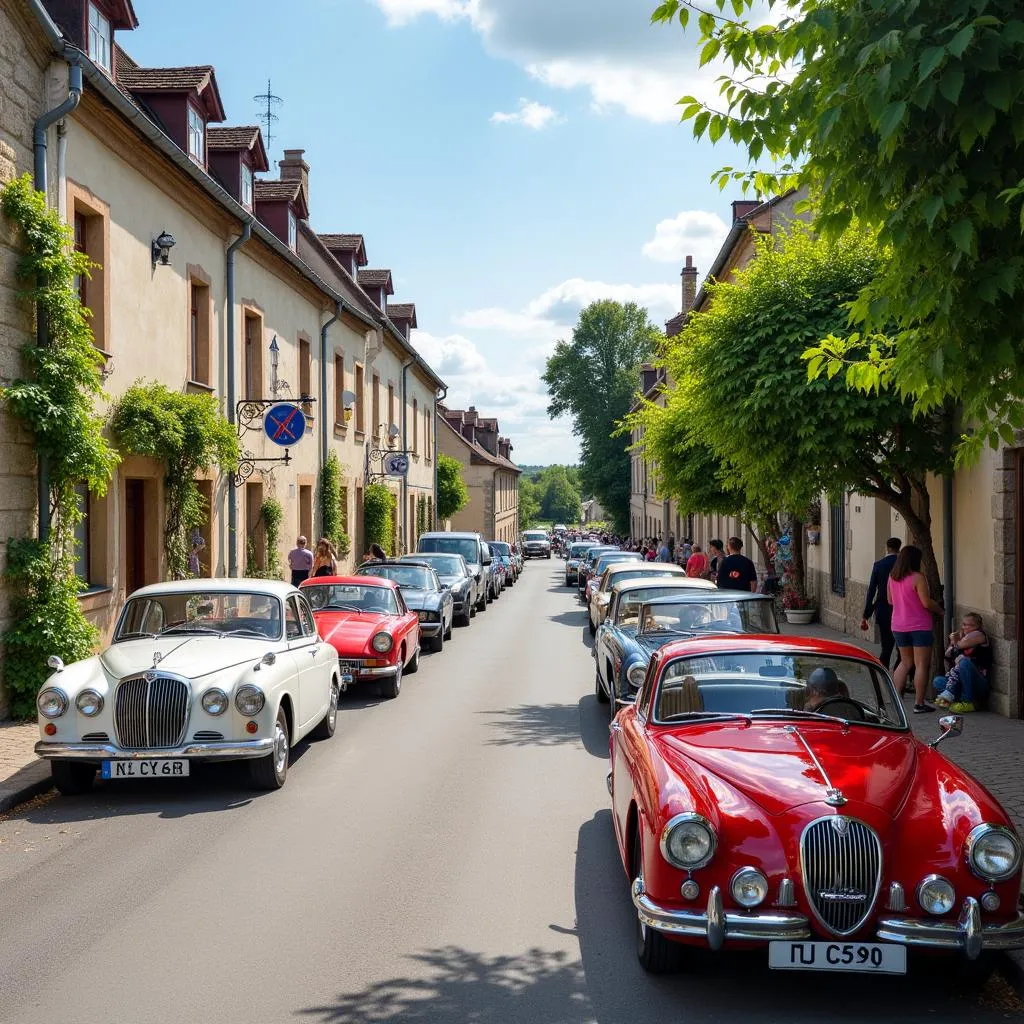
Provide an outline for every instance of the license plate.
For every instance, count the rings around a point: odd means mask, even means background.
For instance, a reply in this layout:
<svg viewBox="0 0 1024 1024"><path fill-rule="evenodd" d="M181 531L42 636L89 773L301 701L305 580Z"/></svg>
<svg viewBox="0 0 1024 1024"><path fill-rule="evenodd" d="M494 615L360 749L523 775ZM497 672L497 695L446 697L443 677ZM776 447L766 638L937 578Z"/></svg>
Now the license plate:
<svg viewBox="0 0 1024 1024"><path fill-rule="evenodd" d="M358 667L355 663L349 662L340 662L340 670L343 675L347 676L351 679L357 672Z"/></svg>
<svg viewBox="0 0 1024 1024"><path fill-rule="evenodd" d="M800 942L774 941L769 943L769 968L776 969L859 972L883 974L906 974L906 947L898 944L872 943L836 943L813 941Z"/></svg>
<svg viewBox="0 0 1024 1024"><path fill-rule="evenodd" d="M102 762L101 775L102 779L143 778L176 778L188 776L190 767L188 759L157 759L153 760L106 760Z"/></svg>

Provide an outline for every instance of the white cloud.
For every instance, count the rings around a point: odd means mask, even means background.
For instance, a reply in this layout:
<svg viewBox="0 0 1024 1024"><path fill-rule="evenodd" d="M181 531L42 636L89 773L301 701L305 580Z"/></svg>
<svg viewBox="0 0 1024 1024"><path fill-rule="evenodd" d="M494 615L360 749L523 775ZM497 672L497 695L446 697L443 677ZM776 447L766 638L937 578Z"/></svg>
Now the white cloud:
<svg viewBox="0 0 1024 1024"><path fill-rule="evenodd" d="M374 0L384 14L391 26L402 26L425 14L434 15L443 20L450 21L473 17L473 9L477 6L474 0Z"/></svg>
<svg viewBox="0 0 1024 1024"><path fill-rule="evenodd" d="M657 262L680 263L685 256L692 255L699 271L705 272L717 254L728 233L728 227L721 218L710 212L698 210L681 211L677 216L660 221L656 226L654 236L643 247L643 256Z"/></svg>
<svg viewBox="0 0 1024 1024"><path fill-rule="evenodd" d="M517 124L535 130L541 130L551 125L564 121L563 117L551 107L525 98L520 98L518 110L513 112L496 112L491 116L490 121L496 124Z"/></svg>
<svg viewBox="0 0 1024 1024"><path fill-rule="evenodd" d="M560 324L573 324L584 307L595 301L607 299L625 303L633 302L646 307L655 319L659 312L676 313L679 299L677 287L672 284L646 284L642 285L616 284L573 278L551 288L528 304L527 312L532 318L552 320Z"/></svg>
<svg viewBox="0 0 1024 1024"><path fill-rule="evenodd" d="M559 330L559 326L555 321L532 315L527 312L517 312L498 307L488 307L479 309L466 311L456 316L455 321L459 326L469 329L492 330L534 337L546 337Z"/></svg>

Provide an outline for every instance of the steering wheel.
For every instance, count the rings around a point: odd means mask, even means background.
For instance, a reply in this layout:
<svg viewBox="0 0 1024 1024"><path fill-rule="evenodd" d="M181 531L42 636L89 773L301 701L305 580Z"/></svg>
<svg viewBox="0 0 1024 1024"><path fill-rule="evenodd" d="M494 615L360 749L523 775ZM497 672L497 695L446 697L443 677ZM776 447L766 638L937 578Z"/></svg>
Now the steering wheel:
<svg viewBox="0 0 1024 1024"><path fill-rule="evenodd" d="M829 714L837 717L861 722L865 721L865 709L857 702L847 697L839 696L833 696L825 699L812 710L816 713Z"/></svg>

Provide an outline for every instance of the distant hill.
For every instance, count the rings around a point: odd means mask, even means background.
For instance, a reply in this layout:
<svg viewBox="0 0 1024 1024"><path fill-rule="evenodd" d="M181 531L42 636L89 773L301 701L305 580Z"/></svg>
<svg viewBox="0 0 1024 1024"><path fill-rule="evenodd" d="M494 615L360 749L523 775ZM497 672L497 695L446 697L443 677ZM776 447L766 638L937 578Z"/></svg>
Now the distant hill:
<svg viewBox="0 0 1024 1024"><path fill-rule="evenodd" d="M524 475L531 476L544 470L555 464L545 465L527 465L517 463L517 467L521 470ZM577 466L567 466L566 469L575 469Z"/></svg>

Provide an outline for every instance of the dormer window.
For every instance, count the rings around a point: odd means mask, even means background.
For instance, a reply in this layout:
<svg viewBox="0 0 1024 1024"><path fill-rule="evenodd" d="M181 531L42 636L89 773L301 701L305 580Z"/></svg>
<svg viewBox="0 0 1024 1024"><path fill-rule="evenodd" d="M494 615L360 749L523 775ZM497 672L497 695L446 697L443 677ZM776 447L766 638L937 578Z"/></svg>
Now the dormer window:
<svg viewBox="0 0 1024 1024"><path fill-rule="evenodd" d="M289 208L288 213L288 246L293 251L297 251L297 219L293 210Z"/></svg>
<svg viewBox="0 0 1024 1024"><path fill-rule="evenodd" d="M199 111L189 103L188 110L188 153L198 164L205 165L205 122Z"/></svg>
<svg viewBox="0 0 1024 1024"><path fill-rule="evenodd" d="M253 172L250 166L243 162L241 165L241 179L240 198L242 205L251 209L253 201Z"/></svg>
<svg viewBox="0 0 1024 1024"><path fill-rule="evenodd" d="M95 3L89 3L88 55L95 63L110 74L111 68L111 27L110 22L100 11Z"/></svg>

